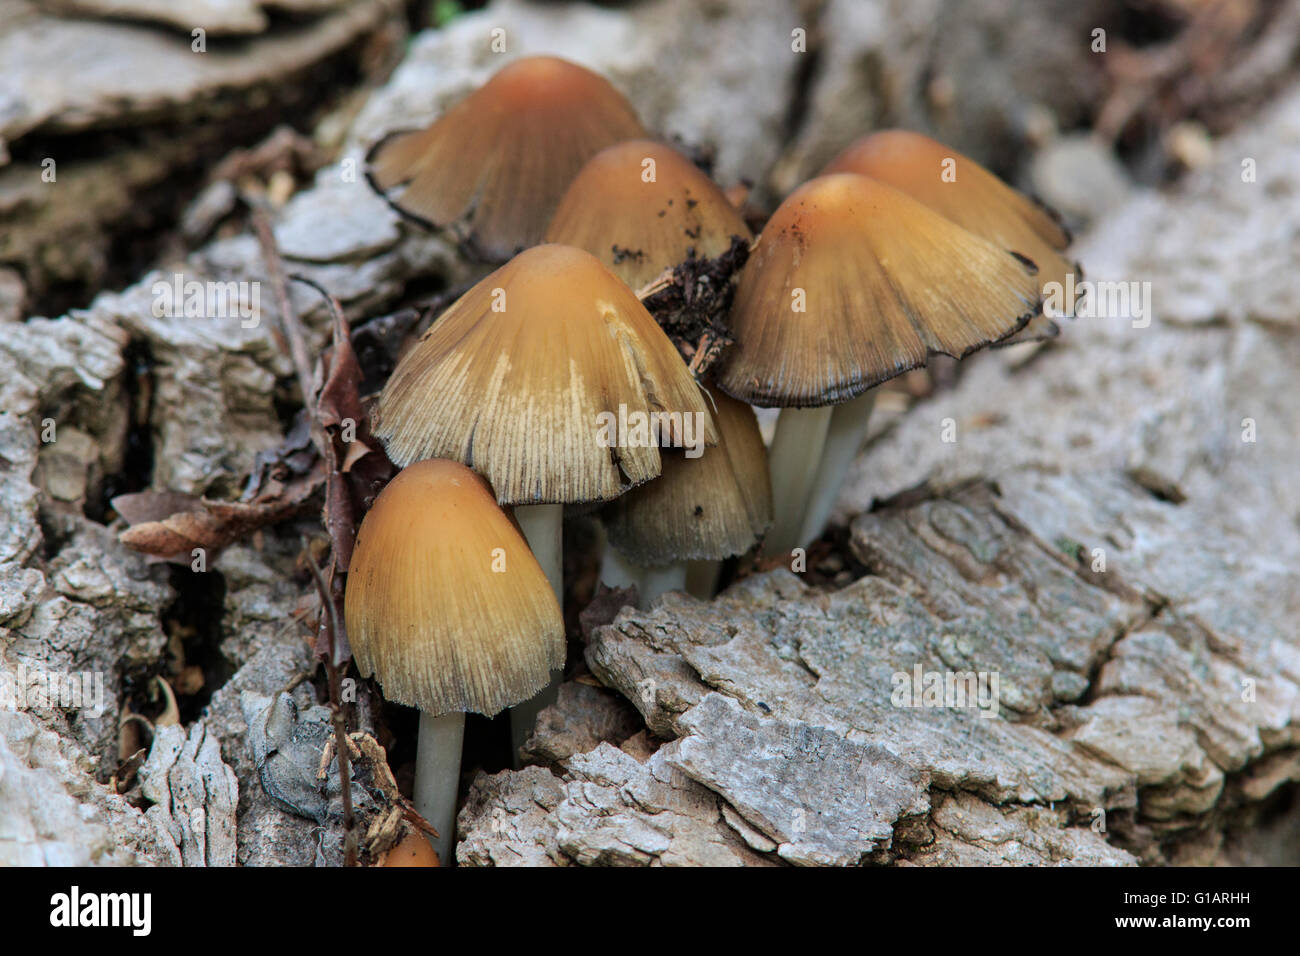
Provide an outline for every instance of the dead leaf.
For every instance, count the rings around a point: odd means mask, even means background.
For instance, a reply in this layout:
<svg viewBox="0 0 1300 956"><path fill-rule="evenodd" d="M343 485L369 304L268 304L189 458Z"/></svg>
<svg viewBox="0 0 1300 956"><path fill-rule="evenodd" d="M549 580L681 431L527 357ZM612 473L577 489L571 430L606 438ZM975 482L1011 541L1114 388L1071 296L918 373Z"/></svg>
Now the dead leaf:
<svg viewBox="0 0 1300 956"><path fill-rule="evenodd" d="M344 473L350 472L354 464L366 455L372 453L373 449L361 441L357 440L349 443L340 470Z"/></svg>
<svg viewBox="0 0 1300 956"><path fill-rule="evenodd" d="M178 513L203 511L201 499L197 496L175 492L162 492L146 491L121 495L112 499L110 503L115 512L132 526L149 522L161 521Z"/></svg>
<svg viewBox="0 0 1300 956"><path fill-rule="evenodd" d="M319 467L311 473L282 486L276 496L251 502L224 502L165 492L147 492L115 498L112 503L119 514L156 515L178 505L182 507L162 518L134 523L119 535L119 540L134 550L160 559L189 563L195 549L203 549L209 557L258 529L296 516L323 480L323 469Z"/></svg>
<svg viewBox="0 0 1300 956"><path fill-rule="evenodd" d="M341 315L335 319L336 326L333 346L321 357L326 376L317 400L318 418L321 425L327 428L336 426L341 427L350 420L355 427L360 427L364 419L359 393L363 375L346 328L337 328L343 321Z"/></svg>

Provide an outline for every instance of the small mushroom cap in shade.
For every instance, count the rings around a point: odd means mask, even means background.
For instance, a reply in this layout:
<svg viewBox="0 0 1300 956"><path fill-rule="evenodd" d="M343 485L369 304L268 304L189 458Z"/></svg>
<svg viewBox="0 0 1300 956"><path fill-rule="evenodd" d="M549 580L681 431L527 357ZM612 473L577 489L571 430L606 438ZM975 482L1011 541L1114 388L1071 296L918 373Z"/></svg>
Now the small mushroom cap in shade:
<svg viewBox="0 0 1300 956"><path fill-rule="evenodd" d="M734 397L759 406L815 407L846 402L888 379L926 363L932 352L960 357L1017 332L1039 309L1039 292L1033 264L973 234L901 192L865 176L838 174L813 179L792 193L769 219L741 273L730 317L735 344L720 362L718 385Z"/></svg>
<svg viewBox="0 0 1300 956"><path fill-rule="evenodd" d="M440 865L438 856L429 842L421 832L412 828L402 840L386 852L380 865L387 867L436 867Z"/></svg>
<svg viewBox="0 0 1300 956"><path fill-rule="evenodd" d="M368 160L371 183L403 213L435 226L459 225L470 245L488 258L501 259L539 241L564 190L585 162L603 147L646 134L630 104L602 77L578 65L556 57L540 56L519 59L502 68L482 87L457 104L426 129L396 134L375 145Z"/></svg>
<svg viewBox="0 0 1300 956"><path fill-rule="evenodd" d="M717 444L717 433L704 395L672 343L628 287L588 252L560 245L542 245L525 251L478 283L448 309L400 361L379 399L374 414L374 431L398 464L433 456L463 461L489 480L503 504L604 502L661 473L660 445ZM636 431L637 421L657 427ZM615 428L601 427L613 417Z"/></svg>
<svg viewBox="0 0 1300 956"><path fill-rule="evenodd" d="M977 235L1033 261L1039 267L1039 288L1050 282L1065 283L1068 272L1082 279L1079 267L1060 254L1070 244L1070 236L1053 211L1017 191L970 158L922 134L904 130L883 130L858 139L841 153L825 168L824 173L856 173L869 176L904 192ZM1036 327L1025 331L1048 335L1056 334L1055 326L1041 316L1034 319ZM949 180L943 175L950 170Z"/></svg>
<svg viewBox="0 0 1300 956"><path fill-rule="evenodd" d="M590 159L568 187L546 232L546 241L576 246L592 253L636 291L665 271L686 260L691 249L701 258L713 258L727 251L734 235L748 241L752 235L739 212L713 182L688 159L667 145L645 140L635 140L608 147ZM645 181L653 169L653 181Z"/></svg>
<svg viewBox="0 0 1300 956"><path fill-rule="evenodd" d="M710 388L721 442L695 459L676 451L664 453L662 476L636 488L607 505L601 515L611 543L631 561L643 567L658 567L684 560L720 559L747 552L773 522L773 505L768 458L753 408Z"/></svg>
<svg viewBox="0 0 1300 956"><path fill-rule="evenodd" d="M345 620L354 657L361 675L377 678L387 699L418 708L432 717L459 711L493 715L505 707L527 699L547 685L551 670L562 668L566 652L562 614L547 579L512 520L498 506L485 481L455 461L428 460L406 467L384 488L361 524L349 570L345 598Z"/></svg>

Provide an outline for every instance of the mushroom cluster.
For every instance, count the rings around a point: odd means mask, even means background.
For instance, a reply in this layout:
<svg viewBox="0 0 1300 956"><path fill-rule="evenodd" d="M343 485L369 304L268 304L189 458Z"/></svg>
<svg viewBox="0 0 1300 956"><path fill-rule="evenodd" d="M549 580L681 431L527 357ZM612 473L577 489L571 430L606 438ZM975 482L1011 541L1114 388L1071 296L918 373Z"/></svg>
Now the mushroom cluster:
<svg viewBox="0 0 1300 956"><path fill-rule="evenodd" d="M405 353L372 408L373 431L401 470L363 521L347 585L346 618L360 672L377 678L388 698L421 710L415 804L439 831L437 851L447 859L464 712L493 714L510 705L516 749L553 693L564 660L562 519L566 505L598 513L606 535L601 577L609 585L635 585L643 603L672 588L711 598L723 559L761 550L778 557L819 537L865 436L876 386L943 353L958 358L989 345L1057 331L1040 311L1042 285L1076 268L1061 255L1070 238L1050 214L967 158L917 133L882 131L857 142L780 204L755 239L740 212L700 166L669 145L649 139L630 104L603 77L556 57L529 57L509 64L426 129L392 135L372 148L367 177L396 209L428 226L450 230L474 257L500 264L446 309ZM766 449L751 405L781 408L772 447ZM672 320L649 309L670 286L680 307ZM705 334L697 344L680 312L695 309Z"/></svg>

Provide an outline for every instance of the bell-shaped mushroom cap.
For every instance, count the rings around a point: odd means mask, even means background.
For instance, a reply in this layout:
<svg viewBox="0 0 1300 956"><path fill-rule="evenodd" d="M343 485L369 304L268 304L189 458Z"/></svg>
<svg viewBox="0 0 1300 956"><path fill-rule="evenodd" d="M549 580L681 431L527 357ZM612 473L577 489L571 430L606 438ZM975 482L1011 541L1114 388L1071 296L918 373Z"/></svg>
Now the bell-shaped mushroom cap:
<svg viewBox="0 0 1300 956"><path fill-rule="evenodd" d="M547 685L551 670L563 667L565 650L562 614L547 579L514 523L497 505L486 483L466 467L452 461L426 460L403 469L382 491L360 526L347 580L344 620L360 674L376 677L388 698L435 716L451 712L474 712L490 715L528 698Z"/></svg>
<svg viewBox="0 0 1300 956"><path fill-rule="evenodd" d="M661 473L660 446L716 445L717 435L705 398L675 347L629 288L588 252L560 245L542 245L525 251L471 288L443 314L401 360L378 400L373 430L399 465L428 457L448 457L469 465L489 480L503 504L603 502Z"/></svg>
<svg viewBox="0 0 1300 956"><path fill-rule="evenodd" d="M436 867L440 865L438 855L424 835L413 827L402 840L386 852L380 864L385 867Z"/></svg>
<svg viewBox="0 0 1300 956"><path fill-rule="evenodd" d="M635 140L608 147L589 160L568 187L546 232L546 241L571 245L592 253L636 291L666 270L686 260L691 249L700 257L714 258L727 250L734 235L748 241L752 235L739 212L713 182L687 158L666 145L646 140Z"/></svg>
<svg viewBox="0 0 1300 956"><path fill-rule="evenodd" d="M1038 310L1038 287L1032 264L969 232L897 190L861 175L837 174L810 180L787 198L768 221L741 273L730 318L736 345L723 357L717 383L727 393L755 405L812 407L845 402L889 378L926 363L931 352L960 357L1020 330Z"/></svg>
<svg viewBox="0 0 1300 956"><path fill-rule="evenodd" d="M720 439L718 446L705 450L699 458L689 458L677 451L664 453L662 475L611 502L601 515L611 543L634 563L643 567L658 567L682 560L719 559L747 552L773 522L773 503L767 455L754 411L748 406L710 387Z"/></svg>
<svg viewBox="0 0 1300 956"><path fill-rule="evenodd" d="M1052 211L1010 187L975 161L922 134L904 130L883 130L858 139L841 153L825 168L824 173L856 173L869 176L908 194L969 231L1033 261L1039 267L1038 281L1040 288L1053 281L1064 285L1066 274L1073 272L1081 279L1078 266L1059 254L1070 244L1070 236ZM1026 333L1055 334L1055 326L1040 316Z"/></svg>
<svg viewBox="0 0 1300 956"><path fill-rule="evenodd" d="M427 129L397 134L380 142L371 152L369 173L372 183L402 212L436 226L461 225L470 244L486 256L500 260L539 241L564 190L586 160L607 145L646 134L630 104L604 78L580 66L553 56L522 57L500 69L486 84L453 107ZM404 184L401 194L389 192Z"/></svg>

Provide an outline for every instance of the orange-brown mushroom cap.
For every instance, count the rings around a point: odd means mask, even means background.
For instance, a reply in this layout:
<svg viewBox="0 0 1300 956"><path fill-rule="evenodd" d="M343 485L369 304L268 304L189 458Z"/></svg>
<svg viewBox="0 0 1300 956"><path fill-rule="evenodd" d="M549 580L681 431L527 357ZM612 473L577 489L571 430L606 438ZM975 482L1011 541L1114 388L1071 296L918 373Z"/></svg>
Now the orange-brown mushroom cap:
<svg viewBox="0 0 1300 956"><path fill-rule="evenodd" d="M810 407L841 403L898 374L926 363L931 352L960 357L1020 330L1039 309L1038 285L1032 264L971 233L903 193L866 176L836 173L809 181L789 196L766 224L740 276L730 319L736 345L722 358L717 384L731 395L756 405Z"/></svg>
<svg viewBox="0 0 1300 956"><path fill-rule="evenodd" d="M382 491L360 526L348 574L345 599L345 620L354 657L361 675L376 677L388 698L435 716L453 712L474 712L490 715L532 696L548 683L551 670L564 666L564 626L557 600L543 572L512 520L500 509L485 481L461 464L443 460L424 460L402 470Z"/></svg>
<svg viewBox="0 0 1300 956"><path fill-rule="evenodd" d="M1070 244L1070 236L1053 212L1036 201L1016 191L972 159L924 135L906 130L883 130L858 139L835 158L824 170L824 174L849 172L870 176L907 194L972 232L1037 264L1040 289L1052 281L1064 285L1069 272L1081 279L1079 267L1060 254ZM1040 314L1023 334L1055 335L1056 327Z"/></svg>
<svg viewBox="0 0 1300 956"><path fill-rule="evenodd" d="M373 429L398 464L433 456L460 460L488 478L503 504L603 502L661 473L660 446L716 445L717 433L704 396L675 347L628 287L588 252L560 245L543 245L524 251L473 287L442 315L400 362L378 400Z"/></svg>
<svg viewBox="0 0 1300 956"><path fill-rule="evenodd" d="M710 392L720 437L718 447L705 450L699 458L688 458L681 452L664 453L662 475L611 502L601 514L611 543L634 563L643 567L658 567L682 560L720 559L747 552L773 522L773 502L767 454L753 408L711 387Z"/></svg>
<svg viewBox="0 0 1300 956"><path fill-rule="evenodd" d="M386 867L436 867L440 865L438 855L426 837L418 830L411 828L405 837L385 853L379 865Z"/></svg>
<svg viewBox="0 0 1300 956"><path fill-rule="evenodd" d="M748 241L752 235L740 214L721 191L699 168L670 146L646 140L634 140L610 146L592 157L575 177L560 202L546 234L546 241L570 245L590 251L636 291L663 272L686 260L692 250L699 257L714 258L729 249L733 235Z"/></svg>
<svg viewBox="0 0 1300 956"><path fill-rule="evenodd" d="M377 144L368 160L370 181L403 213L436 226L460 225L469 243L487 257L501 259L539 241L564 190L586 160L607 145L646 134L630 104L602 76L568 61L547 55L516 59L426 129L393 135Z"/></svg>

